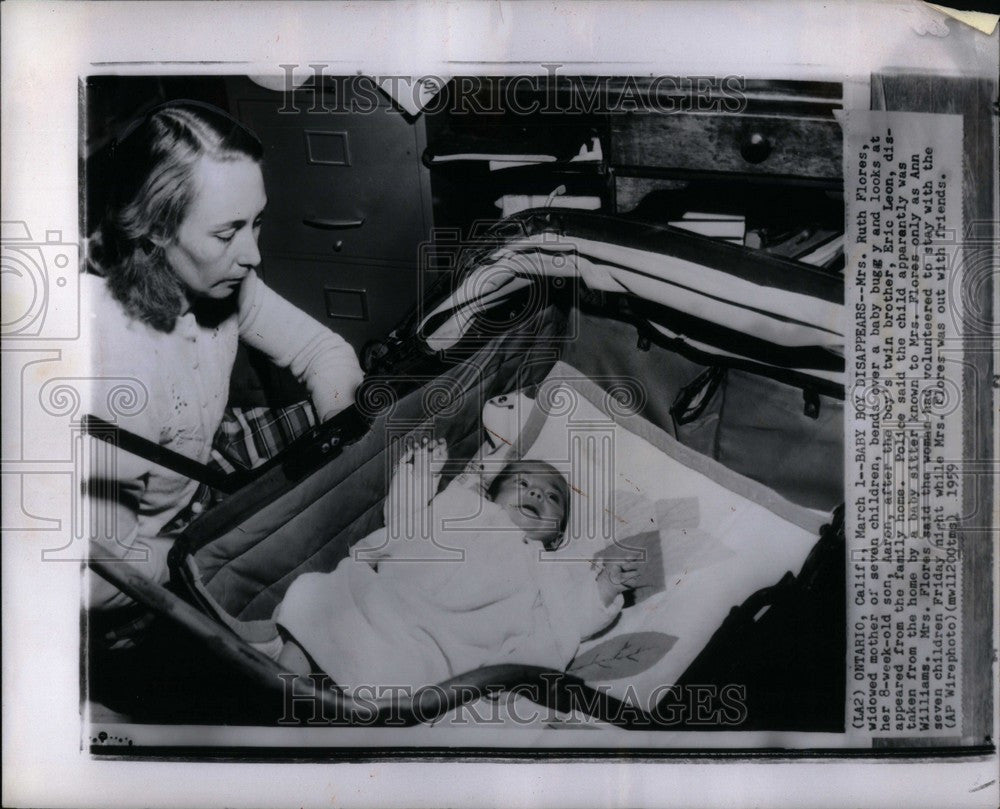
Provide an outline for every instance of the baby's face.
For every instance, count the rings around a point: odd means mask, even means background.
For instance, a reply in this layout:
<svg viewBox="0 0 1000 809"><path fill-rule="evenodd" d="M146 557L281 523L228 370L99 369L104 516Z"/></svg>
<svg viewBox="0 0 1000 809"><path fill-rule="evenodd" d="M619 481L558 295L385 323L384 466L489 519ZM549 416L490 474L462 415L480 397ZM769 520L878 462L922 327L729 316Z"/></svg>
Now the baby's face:
<svg viewBox="0 0 1000 809"><path fill-rule="evenodd" d="M501 480L493 501L505 510L514 524L523 531L528 539L540 542L548 546L558 540L561 535L560 526L567 507L564 494L565 484L559 475L540 472L517 472Z"/></svg>

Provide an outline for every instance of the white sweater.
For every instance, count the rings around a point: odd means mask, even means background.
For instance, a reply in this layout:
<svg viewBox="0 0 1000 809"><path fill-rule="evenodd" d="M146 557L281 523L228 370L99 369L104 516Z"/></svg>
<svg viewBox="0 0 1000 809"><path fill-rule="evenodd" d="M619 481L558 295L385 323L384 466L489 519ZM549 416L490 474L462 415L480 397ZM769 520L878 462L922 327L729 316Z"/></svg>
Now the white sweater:
<svg viewBox="0 0 1000 809"><path fill-rule="evenodd" d="M212 440L222 420L227 401L230 379L239 340L262 351L279 366L289 368L308 388L318 415L324 420L353 402L354 392L363 377L354 349L338 336L266 287L253 271L242 283L234 313L215 325L200 324L190 311L180 316L173 331L167 334L128 316L99 276L82 276L84 326L90 348L91 376L87 397L88 412L118 424L123 428L202 463L209 461ZM136 540L149 550L148 559L136 563L143 574L161 583L167 579L166 555L172 541L157 535L190 501L198 486L194 481L126 452L95 453L93 476L115 481L119 488L115 530L120 547L109 549L118 555ZM93 606L124 604L124 597L110 590L93 595Z"/></svg>

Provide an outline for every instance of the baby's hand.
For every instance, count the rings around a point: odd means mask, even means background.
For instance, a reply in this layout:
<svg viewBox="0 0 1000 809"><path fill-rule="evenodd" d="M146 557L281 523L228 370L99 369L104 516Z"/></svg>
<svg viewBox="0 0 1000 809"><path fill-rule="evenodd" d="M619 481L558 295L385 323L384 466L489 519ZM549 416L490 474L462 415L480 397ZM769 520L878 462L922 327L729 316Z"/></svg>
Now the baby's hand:
<svg viewBox="0 0 1000 809"><path fill-rule="evenodd" d="M415 443L412 452L412 465L416 499L422 503L424 494L428 494L426 501L428 502L436 495L443 469L448 459L447 445L444 439L428 439L425 435L419 444Z"/></svg>
<svg viewBox="0 0 1000 809"><path fill-rule="evenodd" d="M640 560L635 558L604 560L597 576L598 588L605 606L610 604L618 594L634 587L638 581Z"/></svg>
<svg viewBox="0 0 1000 809"><path fill-rule="evenodd" d="M385 504L386 526L395 525L404 514L414 515L426 506L436 495L442 472L448 457L446 443L443 438L431 441L425 436L419 444L408 437L391 481Z"/></svg>

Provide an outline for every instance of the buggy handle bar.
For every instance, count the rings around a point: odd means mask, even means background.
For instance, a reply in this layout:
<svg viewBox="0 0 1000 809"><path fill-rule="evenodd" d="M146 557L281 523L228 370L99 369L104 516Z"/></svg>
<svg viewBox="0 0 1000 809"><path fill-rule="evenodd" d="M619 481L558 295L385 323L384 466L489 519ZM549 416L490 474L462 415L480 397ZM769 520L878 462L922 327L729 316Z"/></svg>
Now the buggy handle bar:
<svg viewBox="0 0 1000 809"><path fill-rule="evenodd" d="M308 724L376 726L381 725L408 726L430 722L471 701L508 691L560 712L578 710L598 719L625 727L655 727L657 721L643 712L587 685L577 677L535 666L506 664L484 667L404 695L405 689L383 687L384 696L369 699L353 698L336 689L327 675L299 676L282 671L277 663L242 640L233 631L211 619L191 604L121 561L109 559L93 540L88 564L92 570L146 608L186 628L217 657L241 670L260 688L280 700L284 715L277 724L288 725ZM295 717L297 710L309 717L303 721Z"/></svg>
<svg viewBox="0 0 1000 809"><path fill-rule="evenodd" d="M298 467L307 468L322 461L332 449L343 442L343 437L337 433L361 434L369 428L369 421L359 410L356 405L352 405L293 441L284 453L251 470L241 470L228 474L215 469L94 415L86 414L81 418L81 426L84 433L226 494L234 493L278 464L283 463L289 466L289 471L300 471ZM326 435L325 440L316 442L315 435ZM313 451L309 451L313 443L319 444Z"/></svg>
<svg viewBox="0 0 1000 809"><path fill-rule="evenodd" d="M175 451L120 427L99 417L86 413L81 420L81 426L84 433L118 447L128 452L215 489L230 493L236 490L231 476L211 468Z"/></svg>

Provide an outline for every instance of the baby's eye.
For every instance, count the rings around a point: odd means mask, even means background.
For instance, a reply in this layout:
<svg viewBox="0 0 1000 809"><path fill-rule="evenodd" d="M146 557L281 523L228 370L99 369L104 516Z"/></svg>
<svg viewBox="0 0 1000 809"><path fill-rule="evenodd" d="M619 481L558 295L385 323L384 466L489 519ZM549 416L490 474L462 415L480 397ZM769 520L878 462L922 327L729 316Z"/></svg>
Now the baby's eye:
<svg viewBox="0 0 1000 809"><path fill-rule="evenodd" d="M517 482L517 485L523 488L527 487L527 482L523 478L519 478Z"/></svg>
<svg viewBox="0 0 1000 809"><path fill-rule="evenodd" d="M561 500L561 498L556 494L549 494L548 499L554 503L559 504Z"/></svg>

